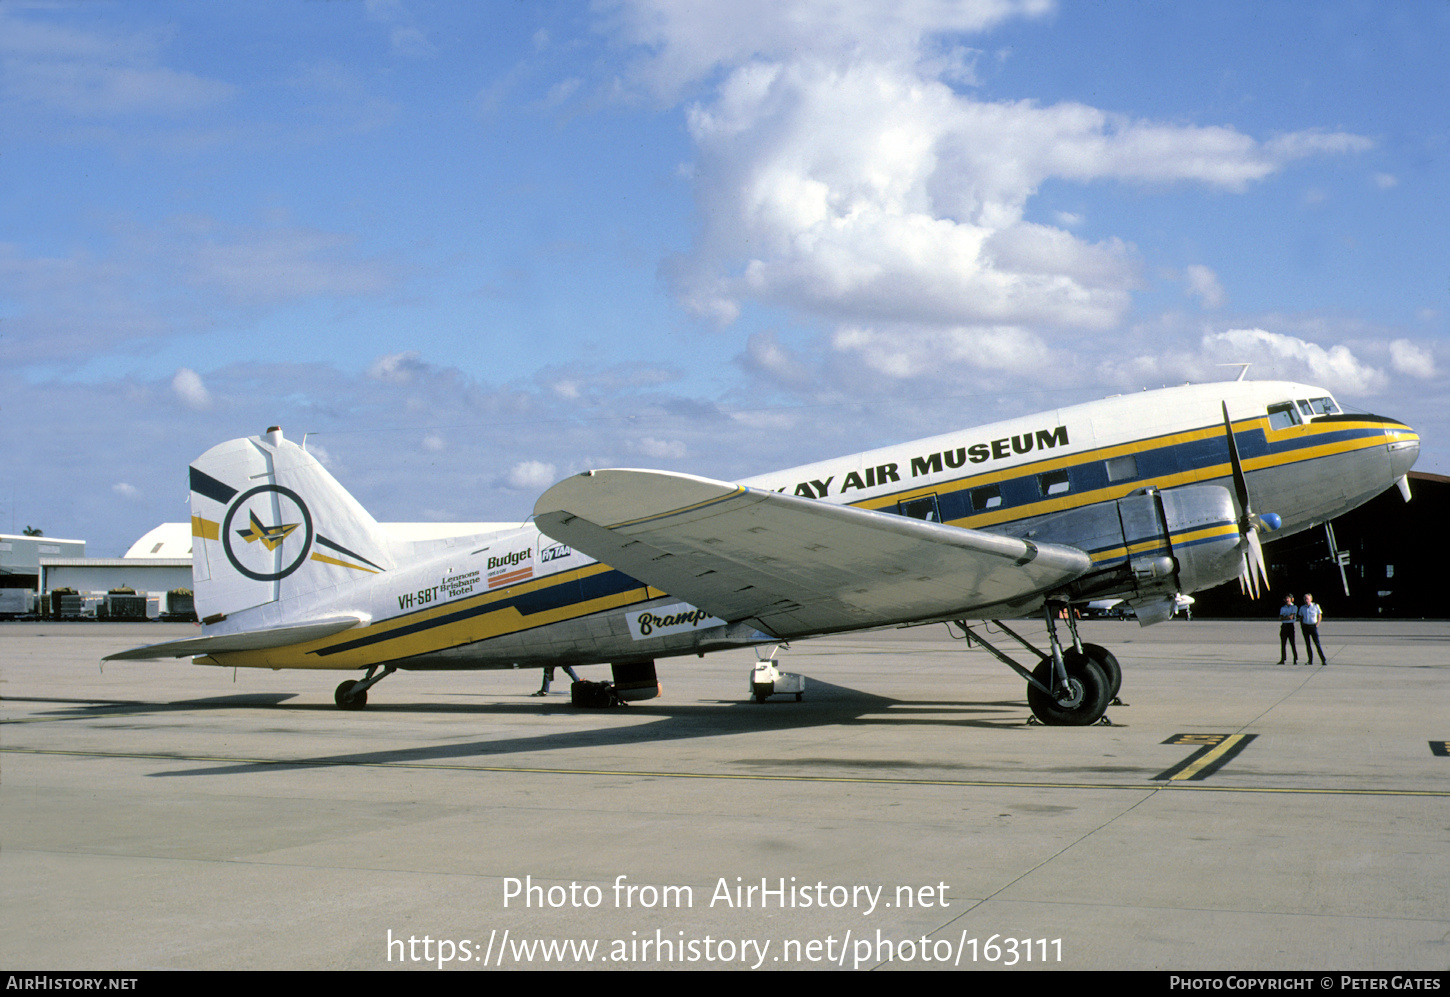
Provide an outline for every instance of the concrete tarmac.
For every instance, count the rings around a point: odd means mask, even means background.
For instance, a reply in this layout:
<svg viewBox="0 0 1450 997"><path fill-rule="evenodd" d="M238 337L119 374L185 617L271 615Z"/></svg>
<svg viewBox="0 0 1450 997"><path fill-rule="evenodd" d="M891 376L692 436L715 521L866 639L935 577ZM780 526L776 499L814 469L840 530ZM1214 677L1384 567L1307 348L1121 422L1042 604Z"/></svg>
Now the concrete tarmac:
<svg viewBox="0 0 1450 997"><path fill-rule="evenodd" d="M340 673L219 670L182 661L97 664L103 653L189 634L182 625L0 623L0 962L13 969L120 969L875 968L1438 970L1450 969L1450 689L1450 623L1328 620L1321 628L1329 666L1277 666L1277 622L1084 623L1084 637L1116 652L1126 677L1109 726L1056 729L1029 724L1021 679L937 626L803 642L781 654L782 667L809 677L805 700L748 701L749 651L659 662L664 698L620 710L575 711L564 694L532 699L539 672L398 673L375 687L365 712L339 712L331 701Z"/></svg>

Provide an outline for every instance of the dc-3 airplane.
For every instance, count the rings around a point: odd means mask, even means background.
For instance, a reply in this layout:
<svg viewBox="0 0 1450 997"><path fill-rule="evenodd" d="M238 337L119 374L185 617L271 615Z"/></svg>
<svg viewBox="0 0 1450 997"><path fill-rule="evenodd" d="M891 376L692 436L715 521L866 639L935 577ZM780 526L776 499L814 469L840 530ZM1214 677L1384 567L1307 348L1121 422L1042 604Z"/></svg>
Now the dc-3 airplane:
<svg viewBox="0 0 1450 997"><path fill-rule="evenodd" d="M1418 456L1419 437L1391 417L1344 413L1327 390L1297 383L1241 380L1164 389L1092 402L729 483L679 473L622 469L586 471L553 485L537 500L532 524L446 540L404 542L387 533L304 448L284 439L281 429L215 446L190 465L195 599L204 635L112 654L107 660L193 656L202 665L366 671L335 690L340 708L361 709L371 686L397 669L473 669L611 663L618 694L628 701L657 695L656 659L874 628L952 621L1026 680L1030 709L1045 724L1084 725L1101 719L1122 678L1112 652L1080 640L1068 608L1111 597L1125 599L1145 626L1171 617L1177 597L1239 578L1253 589L1265 578L1259 534L1300 531L1352 509L1396 483L1409 499L1407 473ZM1046 651L1001 626L1030 656L1030 670L984 639L980 622L1039 615L1047 625Z"/></svg>

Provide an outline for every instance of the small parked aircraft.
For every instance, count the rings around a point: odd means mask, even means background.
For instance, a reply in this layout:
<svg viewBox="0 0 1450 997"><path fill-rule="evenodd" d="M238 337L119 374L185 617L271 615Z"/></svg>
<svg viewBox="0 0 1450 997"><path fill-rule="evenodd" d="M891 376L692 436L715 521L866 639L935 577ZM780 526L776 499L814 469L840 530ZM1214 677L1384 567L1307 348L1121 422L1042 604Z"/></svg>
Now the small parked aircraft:
<svg viewBox="0 0 1450 997"><path fill-rule="evenodd" d="M555 484L538 499L531 525L441 540L402 541L383 530L311 455L273 429L207 450L190 468L195 599L204 635L116 653L106 660L193 656L202 665L365 671L336 688L337 705L360 710L370 687L397 669L472 669L610 663L621 699L646 699L657 695L656 659L861 630L941 622L953 624L1026 679L1029 707L1044 724L1082 725L1101 719L1122 678L1112 652L1079 639L1071 609L1097 600L1124 599L1144 626L1171 618L1179 597L1238 578L1254 591L1265 578L1260 534L1289 534L1328 521L1397 483L1408 500L1407 474L1419 452L1418 434L1393 418L1344 412L1326 389L1288 382L1239 380L1118 396L731 483L658 470L588 470ZM1001 630L1029 652L1031 669L1014 660L970 621L1042 617L1049 647L1040 649L1000 622Z"/></svg>

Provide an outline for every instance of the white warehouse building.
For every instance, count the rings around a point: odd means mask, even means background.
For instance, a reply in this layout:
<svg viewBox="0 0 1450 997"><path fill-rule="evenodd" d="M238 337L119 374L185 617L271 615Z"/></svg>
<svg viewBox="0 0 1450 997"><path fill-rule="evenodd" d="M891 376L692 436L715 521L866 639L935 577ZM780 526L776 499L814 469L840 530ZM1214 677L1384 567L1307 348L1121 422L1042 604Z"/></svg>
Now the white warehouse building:
<svg viewBox="0 0 1450 997"><path fill-rule="evenodd" d="M43 542L55 555L30 556L31 572L38 572L38 591L46 594L66 587L80 594L83 614L92 616L108 592L125 586L147 597L146 615L151 618L177 610L167 605L167 594L174 589L192 589L192 535L190 522L162 523L138 539L121 558L85 558L83 541L59 541L46 538L4 537L6 541L23 540L35 546ZM515 528L518 523L387 523L378 525L398 539L414 541L469 535Z"/></svg>

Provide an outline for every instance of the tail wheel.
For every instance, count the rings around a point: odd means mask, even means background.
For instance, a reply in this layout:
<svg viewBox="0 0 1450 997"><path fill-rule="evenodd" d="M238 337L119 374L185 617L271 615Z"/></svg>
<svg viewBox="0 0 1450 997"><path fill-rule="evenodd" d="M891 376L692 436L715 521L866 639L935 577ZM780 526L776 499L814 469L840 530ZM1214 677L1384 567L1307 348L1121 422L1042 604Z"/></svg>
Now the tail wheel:
<svg viewBox="0 0 1450 997"><path fill-rule="evenodd" d="M343 682L336 688L334 697L336 705L342 710L360 710L366 707L367 701L367 691L353 692L354 687L360 683L354 680L348 680Z"/></svg>
<svg viewBox="0 0 1450 997"><path fill-rule="evenodd" d="M1081 646L1085 654L1102 668L1110 684L1110 700L1118 696L1122 682L1122 672L1119 663L1114 655L1108 650L1100 645L1085 643Z"/></svg>
<svg viewBox="0 0 1450 997"><path fill-rule="evenodd" d="M1110 683L1102 667L1093 659L1070 651L1064 658L1068 682L1068 691L1060 696L1048 695L1032 685L1028 685L1027 698L1033 713L1044 725L1061 726L1083 726L1093 724L1103 716L1111 699ZM1033 673L1034 677L1045 686L1053 686L1052 661L1041 662Z"/></svg>

